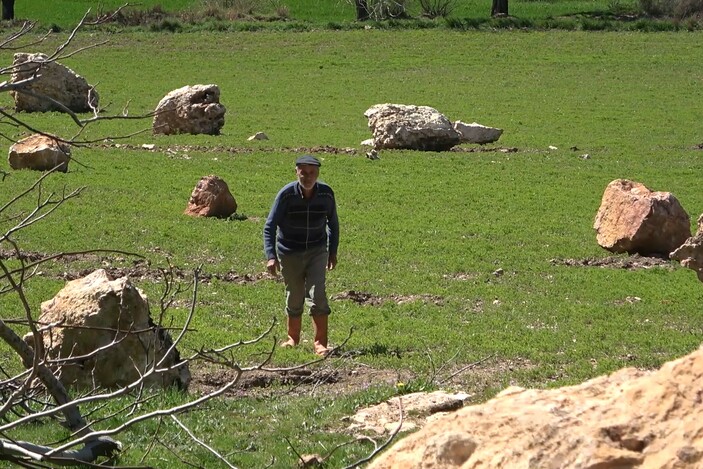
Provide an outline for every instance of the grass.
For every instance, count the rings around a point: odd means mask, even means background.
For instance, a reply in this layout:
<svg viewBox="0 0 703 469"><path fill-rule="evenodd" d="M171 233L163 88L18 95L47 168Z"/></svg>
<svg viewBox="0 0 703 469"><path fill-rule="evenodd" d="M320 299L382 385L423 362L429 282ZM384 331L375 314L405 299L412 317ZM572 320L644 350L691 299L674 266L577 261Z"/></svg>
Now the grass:
<svg viewBox="0 0 703 469"><path fill-rule="evenodd" d="M626 366L652 368L698 348L703 334L697 312L703 293L694 273L679 266L636 270L566 266L554 260L608 257L596 243L592 225L605 185L623 176L675 194L694 221L703 208L698 182L701 171L699 113L690 103L700 101L703 66L698 58L699 33L467 32L443 30L184 33L176 34L95 32L79 38L79 46L109 38L109 44L68 58L65 63L99 87L102 102L116 112L129 100L131 114L149 112L168 91L190 83L217 83L228 111L222 136L152 136L149 132L114 142L132 146L75 148L70 172L49 177L46 191L85 186L83 194L48 219L17 235L22 249L47 253L103 247L141 253L162 267L167 260L186 271L202 264L206 273L258 274L264 270L261 239L263 222L277 189L293 178L293 160L306 147L357 148L356 155L323 153L322 178L337 191L342 232L339 268L329 276L330 295L359 290L387 300L376 306L333 300L332 343L339 343L355 328L346 350L357 354L330 364L344 369L369 367L409 374L408 390L434 388L433 373L445 363L443 374L487 358L446 386L472 393L478 403L506 386L549 387L571 384ZM296 462L290 446L302 453L317 453L351 439L338 421L360 405L378 402L399 391L394 385L380 384L334 396L323 388L299 394L283 387L216 401L182 421L241 467L290 467ZM381 102L431 105L451 118L505 128L500 147L515 147L518 152L432 153L384 150L379 161L365 159L359 141L370 137L363 111ZM244 286L216 280L202 285L193 329L183 345L185 351L253 338L278 317L275 334L282 337L282 284L265 279ZM181 214L199 177L215 173L227 181L239 205L243 220L192 219ZM47 266L44 275L31 280L27 294L35 308L62 288L62 271L131 261L108 258ZM156 421L121 436L129 449L119 462L138 465ZM107 121L85 130L84 138L124 135L149 127L149 121ZM36 126L68 137L77 131L65 115L21 115ZM0 205L35 180L36 173L13 170L2 183ZM207 468L217 466L208 454L186 440L175 425L164 422L179 454L191 450ZM329 467L341 467L368 453L370 448L354 444L331 457ZM309 349L276 352L273 364L283 366L308 361ZM269 339L239 354L242 364L254 364L271 345ZM152 465L178 464L176 457L159 446L145 460ZM40 425L17 437L49 441L60 437ZM4 295L3 318L21 314L16 298ZM160 294L158 283L134 279L155 300ZM180 403L183 396L164 394L148 405ZM271 141L247 142L255 131L266 131ZM11 354L2 351L2 367L17 366ZM187 307L173 309L175 324L183 320ZM24 132L8 127L2 132L15 140ZM156 144L155 152L140 148L143 143Z"/></svg>

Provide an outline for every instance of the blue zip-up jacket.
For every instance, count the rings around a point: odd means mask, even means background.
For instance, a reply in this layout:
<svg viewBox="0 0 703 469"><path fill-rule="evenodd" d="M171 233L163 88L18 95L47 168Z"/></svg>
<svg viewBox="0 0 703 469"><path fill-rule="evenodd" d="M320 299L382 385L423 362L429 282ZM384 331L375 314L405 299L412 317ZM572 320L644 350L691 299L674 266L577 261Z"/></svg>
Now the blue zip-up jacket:
<svg viewBox="0 0 703 469"><path fill-rule="evenodd" d="M281 189L276 197L264 227L264 250L268 260L277 257L276 248L280 254L288 254L294 252L300 252L314 247L327 246L330 255L336 255L339 242L339 226L334 193L330 186L320 181L316 182L313 196L309 199L304 198L299 183L295 181L288 184Z"/></svg>

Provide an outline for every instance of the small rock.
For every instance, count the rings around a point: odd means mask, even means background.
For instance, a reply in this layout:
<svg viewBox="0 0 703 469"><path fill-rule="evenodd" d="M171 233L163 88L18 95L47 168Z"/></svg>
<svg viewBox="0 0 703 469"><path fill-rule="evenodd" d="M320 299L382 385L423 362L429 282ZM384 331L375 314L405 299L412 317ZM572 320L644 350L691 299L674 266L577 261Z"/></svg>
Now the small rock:
<svg viewBox="0 0 703 469"><path fill-rule="evenodd" d="M268 136L263 132L257 132L257 133L253 135L248 138L248 141L261 140L269 140Z"/></svg>
<svg viewBox="0 0 703 469"><path fill-rule="evenodd" d="M307 454L305 455L301 455L299 461L299 467L303 468L316 467L322 466L324 462L324 458L319 455L315 454Z"/></svg>

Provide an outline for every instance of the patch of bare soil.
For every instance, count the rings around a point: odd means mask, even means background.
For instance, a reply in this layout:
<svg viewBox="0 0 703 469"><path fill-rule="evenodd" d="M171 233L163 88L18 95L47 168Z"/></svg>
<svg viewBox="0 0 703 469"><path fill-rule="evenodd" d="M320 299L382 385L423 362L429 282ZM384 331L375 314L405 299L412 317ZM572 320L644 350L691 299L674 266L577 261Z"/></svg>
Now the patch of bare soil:
<svg viewBox="0 0 703 469"><path fill-rule="evenodd" d="M144 280L156 282L160 281L164 279L164 272L158 269L153 269L143 265L131 267L103 267L111 278L115 278L128 277L134 280ZM261 280L270 278L270 275L266 273L250 274L239 274L231 271L223 274L217 273L209 273L201 271L198 276L199 281L205 284L209 283L214 279L228 283L241 284L253 284ZM80 270L64 272L61 278L68 280L72 280L85 277L96 269L80 269ZM187 280L193 277L192 272L177 268L171 270L173 277L179 280Z"/></svg>
<svg viewBox="0 0 703 469"><path fill-rule="evenodd" d="M286 394L293 395L314 395L319 392L329 395L344 395L362 391L377 385L401 386L419 378L409 370L385 369L376 369L354 361L351 357L358 357L363 351L344 352L341 356L333 356L321 363L313 364L305 368L288 371L274 371L258 370L244 371L235 385L223 395L227 397L263 397ZM505 386L505 376L517 371L534 368L535 364L528 359L518 358L506 360L490 356L476 362L467 364L457 363L442 368L431 380L440 388L448 392L461 392L479 396L484 389ZM191 367L192 380L188 390L197 395L204 395L210 393L236 379L236 372L228 368L219 368L202 363L199 367Z"/></svg>
<svg viewBox="0 0 703 469"><path fill-rule="evenodd" d="M158 146L154 144L146 144L138 145L118 143L101 143L93 146L101 148L117 148L125 150L159 152L163 152L173 156L190 152L213 153L247 154L264 151L273 150L272 148L231 147L219 146L191 145L180 145ZM283 147L274 149L278 151L295 153L320 154L343 154L353 156L364 156L366 151L350 147L336 147L328 145L309 147ZM515 147L489 147L482 145L478 146L457 146L448 151L456 153L483 153L487 152L514 153L520 151Z"/></svg>
<svg viewBox="0 0 703 469"><path fill-rule="evenodd" d="M154 144L145 144L139 145L116 143L101 143L93 146L100 148L118 148L122 150L158 152L163 152L172 155L182 154L190 152L213 153L248 154L274 149L261 148L215 146L195 145L180 145L158 146ZM276 148L277 151L296 153L319 154L336 154L357 155L361 153L356 149L349 147L340 148L327 145L307 147L288 147Z"/></svg>
<svg viewBox="0 0 703 469"><path fill-rule="evenodd" d="M378 306L388 301L392 301L398 304L402 304L410 302L420 301L437 305L443 305L443 298L435 295L424 294L412 295L396 295L380 296L365 292L352 290L331 296L331 300L350 300L361 305Z"/></svg>
<svg viewBox="0 0 703 469"><path fill-rule="evenodd" d="M257 396L262 397L274 394L314 395L318 390L328 395L348 394L366 389L373 385L385 383L392 385L408 377L395 370L379 370L367 367L351 365L347 368L341 368L332 361L322 366L288 371L268 371L260 370L244 371L235 385L224 395L228 397ZM191 369L192 380L188 391L198 395L208 394L236 379L236 371L229 369L204 368Z"/></svg>
<svg viewBox="0 0 703 469"><path fill-rule="evenodd" d="M126 276L133 280L152 281L156 282L164 280L165 270L151 266L147 260L139 258L129 261L120 256L110 256L91 253L52 254L48 253L23 251L18 254L14 251L0 249L0 260L15 259L22 260L28 263L35 263L46 259L47 271L42 271L36 275L51 276L69 281L87 276L98 268L104 269L111 278L120 278ZM230 283L241 284L252 284L265 279L274 278L265 272L254 274L241 274L231 271L224 273L211 273L200 271L199 276L200 283L208 283L214 280ZM176 267L172 267L169 272L175 280L187 280L193 278L193 271ZM75 269L70 268L71 264L79 262L92 262L96 267ZM61 265L70 267L54 273L49 271L50 266Z"/></svg>
<svg viewBox="0 0 703 469"><path fill-rule="evenodd" d="M660 257L651 257L636 255L630 256L611 256L603 258L569 259L553 259L549 262L553 265L560 265L582 267L592 267L611 268L632 270L637 269L662 268L673 269L672 262L668 259Z"/></svg>
<svg viewBox="0 0 703 469"><path fill-rule="evenodd" d="M517 147L488 147L482 145L478 146L468 147L458 146L454 147L450 150L451 152L466 153L480 153L487 152L510 153L515 153L519 151Z"/></svg>

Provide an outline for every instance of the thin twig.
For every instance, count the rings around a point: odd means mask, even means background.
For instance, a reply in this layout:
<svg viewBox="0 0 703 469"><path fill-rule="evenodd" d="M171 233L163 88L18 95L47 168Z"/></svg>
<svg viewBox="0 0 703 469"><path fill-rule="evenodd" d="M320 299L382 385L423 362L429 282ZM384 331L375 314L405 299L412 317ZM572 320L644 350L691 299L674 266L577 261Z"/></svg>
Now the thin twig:
<svg viewBox="0 0 703 469"><path fill-rule="evenodd" d="M195 436L175 415L171 415L172 420L173 420L188 434L191 439L206 449L231 469L238 469L230 463L219 453L214 449Z"/></svg>
<svg viewBox="0 0 703 469"><path fill-rule="evenodd" d="M440 385L450 380L459 374L492 358L496 355L492 354L473 363L466 365L439 382Z"/></svg>
<svg viewBox="0 0 703 469"><path fill-rule="evenodd" d="M399 407L400 419L397 427L387 440L380 446L367 456L350 465L345 467L344 469L353 469L358 467L369 462L377 455L387 447L395 438L399 433L402 427L404 419L404 413L402 401L401 397L398 398Z"/></svg>

